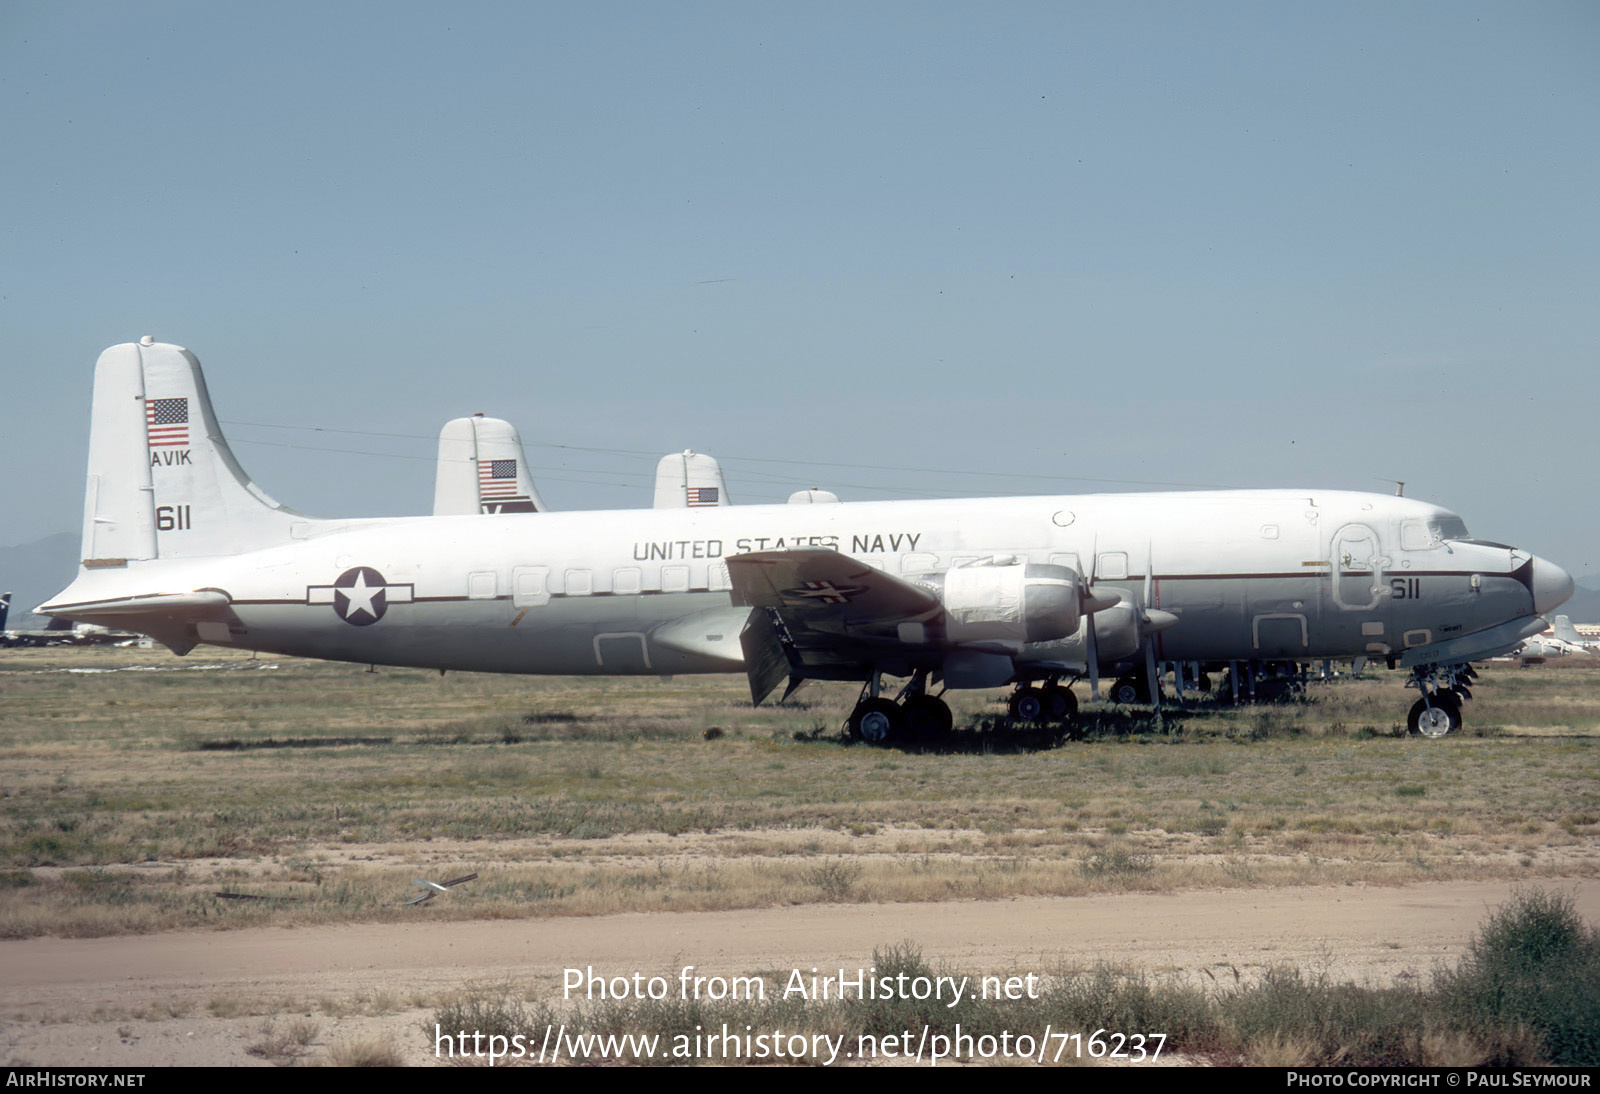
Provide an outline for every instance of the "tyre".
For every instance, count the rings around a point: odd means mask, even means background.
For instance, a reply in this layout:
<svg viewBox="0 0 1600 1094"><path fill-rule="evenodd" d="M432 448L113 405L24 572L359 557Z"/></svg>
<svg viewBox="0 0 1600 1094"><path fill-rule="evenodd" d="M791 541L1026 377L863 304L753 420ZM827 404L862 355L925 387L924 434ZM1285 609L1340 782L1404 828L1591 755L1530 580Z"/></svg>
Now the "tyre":
<svg viewBox="0 0 1600 1094"><path fill-rule="evenodd" d="M933 739L948 733L953 727L953 716L949 707L942 699L925 694L911 696L905 700L902 710L907 736L916 739Z"/></svg>
<svg viewBox="0 0 1600 1094"><path fill-rule="evenodd" d="M1035 723L1042 721L1045 715L1044 694L1037 688L1025 687L1017 690L1012 696L1009 703L1009 710L1012 718L1021 721Z"/></svg>
<svg viewBox="0 0 1600 1094"><path fill-rule="evenodd" d="M1462 720L1459 704L1436 702L1431 705L1427 698L1421 698L1413 705L1408 716L1408 727L1411 734L1434 738L1443 737L1461 728Z"/></svg>
<svg viewBox="0 0 1600 1094"><path fill-rule="evenodd" d="M850 737L875 745L885 744L901 733L903 726L902 712L891 700L880 698L871 698L858 703L850 716L848 728Z"/></svg>

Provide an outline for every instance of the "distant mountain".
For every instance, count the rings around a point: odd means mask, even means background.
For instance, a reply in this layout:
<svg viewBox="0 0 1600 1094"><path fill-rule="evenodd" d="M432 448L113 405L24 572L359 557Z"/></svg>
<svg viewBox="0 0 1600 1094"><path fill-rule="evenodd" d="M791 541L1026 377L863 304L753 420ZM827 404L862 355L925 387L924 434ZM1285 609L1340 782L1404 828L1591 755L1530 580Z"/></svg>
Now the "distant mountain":
<svg viewBox="0 0 1600 1094"><path fill-rule="evenodd" d="M0 548L0 592L13 591L12 608L6 624L8 629L35 629L44 627L45 618L32 615L32 608L68 587L78 570L79 537L77 533L63 532L24 544Z"/></svg>
<svg viewBox="0 0 1600 1094"><path fill-rule="evenodd" d="M1600 578L1590 578L1584 583L1580 583L1571 599L1548 615L1552 620L1555 614L1566 614L1573 623L1600 623Z"/></svg>

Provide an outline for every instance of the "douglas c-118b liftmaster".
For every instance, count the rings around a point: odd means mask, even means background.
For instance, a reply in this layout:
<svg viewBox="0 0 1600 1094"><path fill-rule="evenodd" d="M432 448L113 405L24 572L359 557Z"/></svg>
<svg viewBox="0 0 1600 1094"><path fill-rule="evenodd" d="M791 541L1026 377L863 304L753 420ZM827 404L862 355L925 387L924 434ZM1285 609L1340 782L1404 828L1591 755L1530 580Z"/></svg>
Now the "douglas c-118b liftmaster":
<svg viewBox="0 0 1600 1094"><path fill-rule="evenodd" d="M1176 661L1371 659L1411 671L1422 694L1411 714L1412 728L1438 736L1461 725L1458 682L1467 662L1509 650L1545 626L1540 617L1570 596L1574 583L1560 567L1510 546L1474 540L1454 512L1407 498L1305 489L494 514L343 520L312 519L276 503L245 475L220 433L197 360L188 350L148 339L107 349L96 368L81 567L76 581L39 612L150 635L181 655L201 643L361 663L514 673L613 675L746 672L756 703L787 679L863 682L849 727L868 741L948 728L952 717L934 689L1016 686L1012 709L1062 714L1076 705L1066 684L1111 666ZM895 701L881 690L884 675L908 679Z"/></svg>

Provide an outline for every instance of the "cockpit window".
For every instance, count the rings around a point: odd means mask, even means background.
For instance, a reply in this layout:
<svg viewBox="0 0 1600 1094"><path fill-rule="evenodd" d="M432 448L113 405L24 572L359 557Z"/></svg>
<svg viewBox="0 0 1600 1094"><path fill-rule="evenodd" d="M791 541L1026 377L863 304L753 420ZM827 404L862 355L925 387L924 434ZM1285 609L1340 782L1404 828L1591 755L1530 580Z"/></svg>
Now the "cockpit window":
<svg viewBox="0 0 1600 1094"><path fill-rule="evenodd" d="M1425 522L1420 520L1404 520L1401 526L1401 546L1403 550L1413 551L1418 550L1425 550L1431 547L1435 541L1434 535Z"/></svg>
<svg viewBox="0 0 1600 1094"><path fill-rule="evenodd" d="M1449 540L1465 540L1471 538L1464 521L1459 517L1451 514L1435 517L1429 523L1430 529L1437 538Z"/></svg>

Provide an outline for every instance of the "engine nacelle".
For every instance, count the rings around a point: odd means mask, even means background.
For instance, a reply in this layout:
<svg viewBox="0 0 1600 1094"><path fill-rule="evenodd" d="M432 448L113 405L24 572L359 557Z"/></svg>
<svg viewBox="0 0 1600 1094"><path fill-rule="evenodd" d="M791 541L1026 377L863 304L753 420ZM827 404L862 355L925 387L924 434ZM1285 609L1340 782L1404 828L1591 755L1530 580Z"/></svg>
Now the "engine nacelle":
<svg viewBox="0 0 1600 1094"><path fill-rule="evenodd" d="M1022 644L1054 640L1072 635L1078 629L1081 606L1081 578L1069 567L1002 558L967 564L921 580L937 590L945 610L945 636L950 643L1002 642Z"/></svg>

